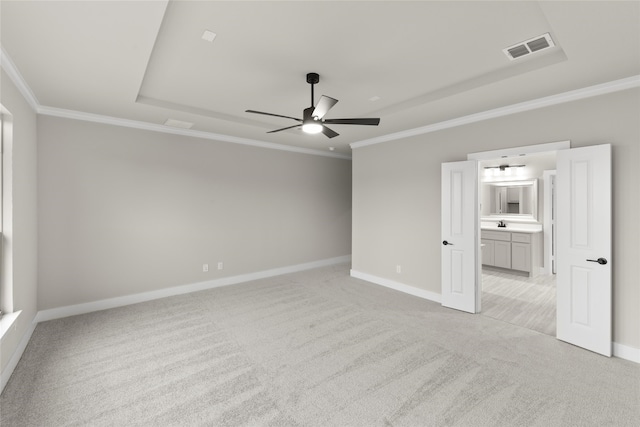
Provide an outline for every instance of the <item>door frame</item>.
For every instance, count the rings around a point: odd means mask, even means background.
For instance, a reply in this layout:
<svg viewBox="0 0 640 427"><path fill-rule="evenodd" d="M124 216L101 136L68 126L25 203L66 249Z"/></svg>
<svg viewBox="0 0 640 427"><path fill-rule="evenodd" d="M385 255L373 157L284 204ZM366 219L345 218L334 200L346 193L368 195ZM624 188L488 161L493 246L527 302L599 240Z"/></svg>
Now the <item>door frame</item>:
<svg viewBox="0 0 640 427"><path fill-rule="evenodd" d="M555 184L556 174L556 169L552 170L547 170L543 172L544 190L544 209L543 218L544 224L551 224L551 226L543 230L543 244L544 250L543 263L543 267L540 271L541 274L550 275L555 274L556 270L555 266L556 260L556 210Z"/></svg>
<svg viewBox="0 0 640 427"><path fill-rule="evenodd" d="M508 157L526 154L531 154L570 149L570 140L563 141L518 147L471 153L467 154L467 160L490 160L502 157Z"/></svg>
<svg viewBox="0 0 640 427"><path fill-rule="evenodd" d="M478 163L483 160L491 160L503 157L509 157L521 155L532 154L570 149L570 140L562 141L510 148L471 153L467 154L467 160L474 160ZM476 288L477 302L477 313L481 313L482 298L481 297L482 282L481 265L481 254L478 250L477 265L477 279L475 284ZM478 168L478 176L476 192L476 200L480 203L481 185L482 185L480 168ZM481 216L478 214L476 227L477 241L480 242L481 236ZM478 204L478 213L482 210Z"/></svg>
<svg viewBox="0 0 640 427"><path fill-rule="evenodd" d="M481 210L480 202L481 182L479 162L485 160L492 160L503 157L516 157L522 155L555 151L565 151L567 158L571 158L570 152L571 148L571 144L568 140L558 142L519 147L472 153L467 154L467 161L475 161L477 175L477 183L475 190L476 216L473 233L480 248L481 225L482 217L478 214ZM611 350L614 344L612 340L612 330L608 338L609 344L609 351L600 351L601 341L596 342L598 348L591 348L582 341L575 338L575 335L567 336L562 339L577 346L608 356L612 354ZM475 260L476 279L474 283L474 290L477 297L476 301L478 312L480 311L482 279L479 273L481 266L481 254L478 249ZM610 157L607 169L607 175L612 167ZM559 331L558 326L556 326L556 339L560 339ZM611 322L613 313L611 306L608 316ZM606 260L603 262L598 258L598 264L606 264ZM587 261L592 261L596 258L591 255L586 255L594 259L587 259ZM608 282L610 286L614 286L610 277ZM584 299L579 298L577 302L582 303ZM591 158L595 158L592 152L588 152L591 154ZM558 164L556 168L556 173L559 171ZM612 288L608 291L611 297ZM556 299L556 307L558 307L558 299ZM607 180L609 187L612 183ZM606 144L610 151L610 144ZM601 182L601 180L597 180L594 182ZM610 197L611 193L606 196ZM611 328L610 322L608 327ZM610 252L607 256L611 256ZM567 280L566 276L563 280ZM611 156L608 153L607 157ZM609 191L613 190L610 187ZM580 254L581 257L585 255ZM565 265L564 262L561 266ZM583 149L577 149L576 151ZM584 152L579 153L584 154Z"/></svg>

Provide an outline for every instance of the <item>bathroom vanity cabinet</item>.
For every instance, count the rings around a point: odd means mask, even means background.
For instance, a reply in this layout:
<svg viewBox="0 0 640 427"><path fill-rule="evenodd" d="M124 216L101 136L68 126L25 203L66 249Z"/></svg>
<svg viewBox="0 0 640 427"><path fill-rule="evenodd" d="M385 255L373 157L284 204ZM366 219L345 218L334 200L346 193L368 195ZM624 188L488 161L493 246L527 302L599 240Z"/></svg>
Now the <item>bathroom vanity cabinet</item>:
<svg viewBox="0 0 640 427"><path fill-rule="evenodd" d="M526 273L530 276L534 276L538 274L540 263L540 231L502 231L481 229L482 256L482 264L488 266L496 267L513 270Z"/></svg>

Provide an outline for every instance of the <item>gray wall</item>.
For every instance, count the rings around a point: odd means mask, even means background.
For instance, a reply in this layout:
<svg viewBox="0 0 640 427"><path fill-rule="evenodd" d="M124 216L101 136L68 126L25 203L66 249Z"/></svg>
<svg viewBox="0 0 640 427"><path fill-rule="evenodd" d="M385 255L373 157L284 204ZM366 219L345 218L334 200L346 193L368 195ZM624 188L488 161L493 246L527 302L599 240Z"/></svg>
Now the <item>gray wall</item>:
<svg viewBox="0 0 640 427"><path fill-rule="evenodd" d="M465 160L468 153L567 140L575 147L612 143L613 165L613 309L614 342L640 349L640 288L639 284L640 228L638 218L640 206L640 125L640 90L634 89L468 125L405 139L355 149L353 155L353 215L352 266L354 270L440 294L440 166L442 162ZM402 273L397 275L395 267L402 264Z"/></svg>
<svg viewBox="0 0 640 427"><path fill-rule="evenodd" d="M39 273L38 306L40 310L110 298L347 255L351 254L351 161L254 147L45 116L38 116L38 163ZM222 272L215 269L218 261L225 263ZM203 263L209 263L209 273L202 272Z"/></svg>
<svg viewBox="0 0 640 427"><path fill-rule="evenodd" d="M12 301L7 302L14 311L23 311L14 327L5 333L0 344L0 367L3 372L22 338L30 327L37 310L36 302L37 286L37 184L36 176L37 156L36 115L3 70L0 76L0 101L13 117L13 142L5 147L5 155L10 158L12 173L11 190L12 204L12 226L7 237L11 252L7 260L11 265L13 280ZM3 302L4 310L8 306Z"/></svg>

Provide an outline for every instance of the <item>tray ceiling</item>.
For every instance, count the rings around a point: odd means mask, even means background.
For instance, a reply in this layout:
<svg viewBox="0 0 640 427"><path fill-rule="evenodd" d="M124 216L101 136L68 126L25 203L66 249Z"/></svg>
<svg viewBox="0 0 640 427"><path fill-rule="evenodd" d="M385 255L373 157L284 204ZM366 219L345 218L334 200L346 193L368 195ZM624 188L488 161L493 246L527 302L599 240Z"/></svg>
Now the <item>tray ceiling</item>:
<svg viewBox="0 0 640 427"><path fill-rule="evenodd" d="M0 41L41 105L157 124L173 119L194 123L193 130L319 150L335 147L336 152L348 154L352 143L467 115L640 74L640 4L636 2L491 2L479 1L459 2L413 1L409 2L211 1L26 2L4 1L0 4L2 29ZM249 115L246 108L299 117L310 102L305 76L309 71L321 74L316 89L316 101L322 93L340 100L327 117L381 117L379 127L334 126L341 135L331 140L321 135L305 135L296 129L269 135L266 131L294 124L285 119ZM556 46L512 61L503 53L503 49L549 32ZM212 43L201 38L205 29L217 34Z"/></svg>

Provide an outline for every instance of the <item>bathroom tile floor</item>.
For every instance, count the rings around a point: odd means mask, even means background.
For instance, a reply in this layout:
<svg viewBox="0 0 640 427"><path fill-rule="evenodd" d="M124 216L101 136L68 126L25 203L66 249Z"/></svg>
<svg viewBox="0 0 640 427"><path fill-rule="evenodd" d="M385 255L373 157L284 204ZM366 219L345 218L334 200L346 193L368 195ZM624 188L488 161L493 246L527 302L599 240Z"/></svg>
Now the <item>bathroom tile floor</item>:
<svg viewBox="0 0 640 427"><path fill-rule="evenodd" d="M532 278L510 274L505 272L483 268L482 275L482 290L481 313L487 316L553 336L556 336L556 286L555 275L550 276L542 275Z"/></svg>

